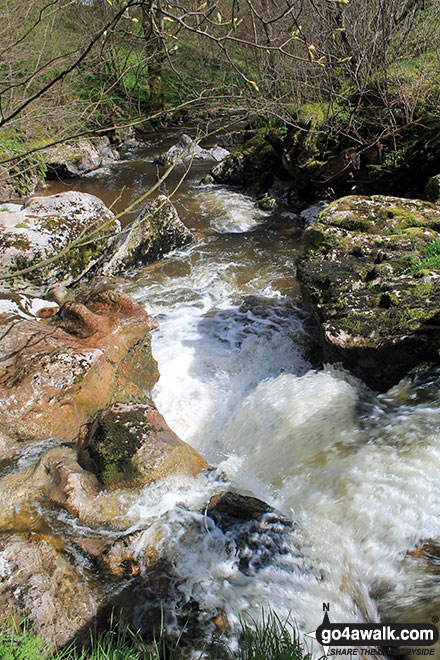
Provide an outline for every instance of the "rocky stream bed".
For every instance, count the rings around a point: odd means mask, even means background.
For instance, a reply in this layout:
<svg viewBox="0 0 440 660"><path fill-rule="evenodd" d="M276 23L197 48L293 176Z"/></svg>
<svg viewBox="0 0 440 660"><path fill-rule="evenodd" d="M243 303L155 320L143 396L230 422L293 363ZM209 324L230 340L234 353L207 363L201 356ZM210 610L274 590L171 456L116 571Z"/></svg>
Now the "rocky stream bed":
<svg viewBox="0 0 440 660"><path fill-rule="evenodd" d="M243 182L243 158L233 154L216 166L204 186L198 183L223 153L210 144L197 153L189 177L171 203L162 190L125 228L90 187L102 198L128 179L128 195L135 197L152 181L159 155L176 139L167 135L161 142L129 146L122 163L95 161L99 176L59 182L23 204L5 203L0 212L0 347L0 494L0 613L26 614L45 639L61 644L86 633L95 620L104 625L115 606L127 624L148 634L164 614L170 636L186 628L192 654L216 645L233 653L241 610L258 618L266 607L294 617L302 633L319 625L323 602L331 602L334 620L425 619L433 613L437 595L440 487L439 318L440 270L431 259L440 243L440 208L435 203L384 196L348 196L326 205L316 222L290 208L282 197L269 204L281 184L271 181L263 204L227 185ZM186 157L192 145L183 140L158 163ZM74 241L80 246L56 261L51 258ZM182 162L168 184L171 189L182 173ZM66 167L54 163L52 169L66 177Z"/></svg>

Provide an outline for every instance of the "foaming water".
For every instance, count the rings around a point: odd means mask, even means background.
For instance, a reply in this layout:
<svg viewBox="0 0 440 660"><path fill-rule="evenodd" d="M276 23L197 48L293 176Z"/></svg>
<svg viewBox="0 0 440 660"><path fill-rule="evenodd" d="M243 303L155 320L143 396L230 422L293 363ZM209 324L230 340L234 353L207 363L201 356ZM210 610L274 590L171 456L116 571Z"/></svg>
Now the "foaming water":
<svg viewBox="0 0 440 660"><path fill-rule="evenodd" d="M196 192L195 197L201 212L209 218L210 225L219 232L241 233L252 229L265 220L268 214L259 209L254 200L249 197L237 192L217 186L211 186Z"/></svg>
<svg viewBox="0 0 440 660"><path fill-rule="evenodd" d="M233 244L219 244L213 238L180 255L179 267L164 264L152 279L147 274L136 282L137 296L161 322L153 337L153 349L162 376L152 395L173 429L220 469L230 482L269 502L292 521L287 552L275 554L269 564L251 576L241 574L237 558L221 535L209 536L201 520L188 526L180 510L173 524L184 525L179 533L171 525L167 539L178 573L185 577L185 598L194 598L211 614L224 602L230 624L234 628L234 612L245 611L256 617L266 607L272 607L283 617L292 614L303 632L314 629L322 619L322 602L331 602L332 621L380 620L381 616L425 620L438 583L407 553L425 539L440 539L440 450L440 410L436 387L438 375L417 384L405 381L385 395L376 396L347 372L331 366L319 372L311 368L304 354L307 343L304 314L286 294L286 250L274 254L270 272L258 258L261 246L257 240L238 258Z"/></svg>
<svg viewBox="0 0 440 660"><path fill-rule="evenodd" d="M208 638L214 631L214 618L223 611L232 631L238 630L238 612L258 617L264 608L274 608L282 619L290 613L304 633L314 629L322 622L322 602L331 603L330 619L337 622L375 620L427 621L438 613L439 579L438 563L412 551L428 539L440 544L440 414L439 373L403 382L379 397L340 368L313 369L307 358L311 346L307 315L298 307L299 293L293 264L300 245L268 227L267 219L250 198L218 186L196 187L200 170L176 201L184 221L204 234L203 240L145 269L127 288L161 324L153 334L153 352L162 374L152 396L172 429L198 450L215 469L196 478L176 477L144 490L137 499L124 505L120 523L126 531L142 530L139 551L152 544L171 562L173 590L166 604L167 625L178 632L178 608L195 600L200 606L198 615ZM236 529L222 531L204 511L211 496L229 488L255 495L276 508L292 523L289 527L276 518L265 521L262 529L241 537ZM136 177L150 177L151 163L137 162ZM243 570L243 557L256 559ZM228 635L233 651L234 635Z"/></svg>

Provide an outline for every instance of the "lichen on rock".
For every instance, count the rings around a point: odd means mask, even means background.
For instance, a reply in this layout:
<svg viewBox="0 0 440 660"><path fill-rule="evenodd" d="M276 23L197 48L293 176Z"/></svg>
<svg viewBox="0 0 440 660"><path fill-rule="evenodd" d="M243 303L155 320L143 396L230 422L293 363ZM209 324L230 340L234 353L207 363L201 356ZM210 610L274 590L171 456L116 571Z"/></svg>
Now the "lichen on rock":
<svg viewBox="0 0 440 660"><path fill-rule="evenodd" d="M381 196L365 197L349 196L333 202L321 213L317 224L305 231L306 254L298 266L298 275L307 299L320 325L321 337L328 359L339 361L373 388L382 391L387 389L414 367L422 363L438 363L440 346L439 320L440 316L440 268L422 271L424 253L427 247L440 239L440 209L427 202Z"/></svg>
<svg viewBox="0 0 440 660"><path fill-rule="evenodd" d="M102 136L89 139L82 138L72 143L63 143L46 149L42 152L46 165L47 171L46 175L48 179L71 178L79 177L105 166L111 164L119 158L119 154L115 149L111 147L109 138L105 136Z"/></svg>
<svg viewBox="0 0 440 660"><path fill-rule="evenodd" d="M150 353L149 332L158 325L129 295L108 289L94 295L84 304L75 302L67 303L56 317L43 325L40 321L14 318L4 319L1 346L4 357L0 370L0 421L2 428L12 436L26 442L54 436L59 440L72 440L78 432L80 426L99 410L115 401L125 400L144 401L149 399L149 394L158 377L157 365ZM150 358L140 365L140 356L148 354Z"/></svg>
<svg viewBox="0 0 440 660"><path fill-rule="evenodd" d="M113 275L154 261L170 251L191 243L194 239L193 235L179 218L176 209L165 195L161 195L147 204L128 228L119 235L109 248L95 270L104 275Z"/></svg>
<svg viewBox="0 0 440 660"><path fill-rule="evenodd" d="M152 483L173 473L180 472L195 475L208 466L198 453L174 434L168 426L160 413L150 404L116 403L98 415L94 421L82 428L78 441L79 461L87 468L95 472L103 484L108 487L127 485L137 486Z"/></svg>
<svg viewBox="0 0 440 660"><path fill-rule="evenodd" d="M102 201L93 195L71 191L46 197L34 197L18 210L8 210L0 212L0 291L21 291L30 295L41 296L49 288L61 283L68 284L80 277L97 261L109 245L111 236L120 230L120 224ZM85 236L84 245L69 249L59 258L55 257L81 236ZM35 267L35 269L27 272L20 272ZM87 234L94 231L92 239Z"/></svg>

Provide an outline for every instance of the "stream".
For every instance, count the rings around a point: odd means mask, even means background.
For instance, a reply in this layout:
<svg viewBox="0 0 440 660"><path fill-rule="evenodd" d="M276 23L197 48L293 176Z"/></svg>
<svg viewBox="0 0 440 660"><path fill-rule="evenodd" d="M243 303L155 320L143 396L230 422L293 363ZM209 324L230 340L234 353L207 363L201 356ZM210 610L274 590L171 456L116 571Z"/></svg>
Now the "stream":
<svg viewBox="0 0 440 660"><path fill-rule="evenodd" d="M320 369L311 336L312 322L303 307L295 274L295 257L302 251L301 237L288 216L274 218L258 209L250 197L218 185L202 186L198 183L213 161L197 162L172 199L182 220L197 236L197 242L144 269L121 285L160 322L153 334L153 350L161 375L153 393L154 401L172 429L199 452L216 469L195 478L177 477L142 492L126 512L127 529L145 529L148 536L160 524L162 552L172 558L174 570L181 579L178 598L197 601L206 616L206 636L213 632L210 616L222 609L232 630L239 629L239 612L258 620L271 607L283 619L291 615L302 632L314 631L322 620L323 603L330 603L330 620L336 622L373 621L429 621L440 614L440 560L409 552L428 539L440 544L440 418L439 371L404 380L386 393L377 395L343 369L329 364ZM208 526L200 509L211 495L230 486L268 502L294 523L277 536L276 525L247 552L251 557L247 572L240 570L235 540ZM109 204L124 190L114 208L121 209L155 182L158 167L151 160L178 140L178 134L157 136L132 152L105 177L51 183L45 194L74 189L95 194ZM167 603L166 622L170 629L178 626L174 611L177 603ZM168 191L173 189L184 170L179 166L165 184ZM272 548L270 561L258 561L259 545ZM236 642L230 633L231 649Z"/></svg>

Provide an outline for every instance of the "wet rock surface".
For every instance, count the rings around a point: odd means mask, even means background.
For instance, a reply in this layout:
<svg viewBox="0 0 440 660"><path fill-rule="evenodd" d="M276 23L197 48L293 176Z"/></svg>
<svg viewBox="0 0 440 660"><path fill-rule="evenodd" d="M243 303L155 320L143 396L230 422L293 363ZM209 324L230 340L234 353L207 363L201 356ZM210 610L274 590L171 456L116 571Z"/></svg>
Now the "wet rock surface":
<svg viewBox="0 0 440 660"><path fill-rule="evenodd" d="M46 323L18 318L6 318L0 328L0 339L2 358L0 365L0 419L3 431L22 443L55 436L59 440L72 440L90 416L121 397L125 400L145 400L158 377L156 362L152 359L149 332L158 324L127 294L106 290L90 298L86 305L79 303L68 303L61 309L60 314Z"/></svg>
<svg viewBox="0 0 440 660"><path fill-rule="evenodd" d="M226 491L212 498L208 504L206 512L234 547L234 552L238 559L239 570L246 575L253 575L266 566L276 557L291 552L292 546L289 534L292 527L292 523L266 503L254 497L247 496L231 491Z"/></svg>
<svg viewBox="0 0 440 660"><path fill-rule="evenodd" d="M71 640L86 624L90 624L96 611L96 603L93 590L85 577L67 558L63 552L63 543L43 534L26 533L0 536L0 611L3 617L15 617L26 616L32 623L35 633L40 633L45 641L54 641L58 647Z"/></svg>
<svg viewBox="0 0 440 660"><path fill-rule="evenodd" d="M382 196L364 197L351 196L337 200L322 212L316 225L307 229L305 233L308 252L298 265L298 276L307 299L320 325L321 340L328 358L340 362L374 389L384 392L412 369L420 365L438 364L440 341L440 269L435 255L440 235L440 209L427 202Z"/></svg>
<svg viewBox="0 0 440 660"><path fill-rule="evenodd" d="M192 242L195 238L179 218L176 209L166 196L160 195L154 200L148 203L129 227L119 235L106 252L96 270L104 275L114 275L154 261L169 252Z"/></svg>
<svg viewBox="0 0 440 660"><path fill-rule="evenodd" d="M86 193L68 192L45 197L35 197L21 207L16 207L11 210L6 206L0 213L0 278L0 292L18 291L37 296L44 294L47 288L60 283L68 284L80 277L98 260L109 244L111 235L120 230L120 224L101 200ZM84 245L68 251L57 260L52 259L78 238L92 231L96 231L92 240L86 240ZM54 260L20 275L21 271L29 269L48 260Z"/></svg>

